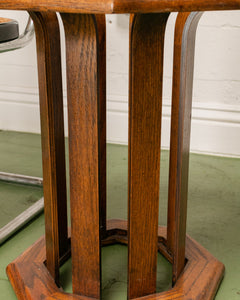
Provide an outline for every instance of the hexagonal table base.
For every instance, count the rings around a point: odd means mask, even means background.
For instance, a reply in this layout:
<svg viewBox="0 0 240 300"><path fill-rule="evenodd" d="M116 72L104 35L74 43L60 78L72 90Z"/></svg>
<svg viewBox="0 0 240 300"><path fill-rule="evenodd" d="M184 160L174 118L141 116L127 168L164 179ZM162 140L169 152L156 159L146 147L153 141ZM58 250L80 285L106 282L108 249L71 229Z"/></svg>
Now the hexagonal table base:
<svg viewBox="0 0 240 300"><path fill-rule="evenodd" d="M185 300L208 300L213 299L223 276L224 272L224 265L218 261L205 249L191 238L187 236L186 241L186 258L187 262L184 271L175 285L172 289L161 293L149 295L143 298L146 300L178 299ZM57 286L54 280L50 275L44 263L46 259L45 252L45 239L42 237L13 262L7 266L7 273L18 299L23 300L54 299L77 300L86 300L91 298L65 293L62 288ZM107 236L102 242L102 246L119 243L122 244L127 244L127 222L122 220L109 220L107 228ZM158 247L159 252L162 254L171 262L171 256L167 251L166 246L166 228L159 226L158 233L159 240Z"/></svg>

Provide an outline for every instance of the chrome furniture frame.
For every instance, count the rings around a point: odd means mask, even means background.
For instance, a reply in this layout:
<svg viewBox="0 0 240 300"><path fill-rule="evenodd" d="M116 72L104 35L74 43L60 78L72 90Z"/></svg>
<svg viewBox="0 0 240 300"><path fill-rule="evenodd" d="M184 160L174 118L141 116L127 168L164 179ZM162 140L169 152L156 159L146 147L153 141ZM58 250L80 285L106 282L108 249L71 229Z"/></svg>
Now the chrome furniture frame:
<svg viewBox="0 0 240 300"><path fill-rule="evenodd" d="M41 212L42 212L44 205L44 201L42 197L34 204L27 209L11 221L0 229L0 245L4 243L7 239L21 228L28 222ZM11 51L23 48L31 42L34 36L34 25L32 20L29 16L25 29L22 34L21 34L16 38L10 41L0 43L0 53ZM35 177L9 173L4 172L0 172L0 181L5 181L9 182L22 184L27 185L42 186L43 182L42 178Z"/></svg>

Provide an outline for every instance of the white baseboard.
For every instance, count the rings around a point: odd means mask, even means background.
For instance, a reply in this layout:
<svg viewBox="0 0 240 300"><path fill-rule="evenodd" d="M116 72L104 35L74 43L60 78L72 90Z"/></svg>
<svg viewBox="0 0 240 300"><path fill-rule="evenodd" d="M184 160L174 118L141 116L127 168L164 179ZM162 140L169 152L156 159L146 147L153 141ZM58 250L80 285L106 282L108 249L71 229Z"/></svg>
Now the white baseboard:
<svg viewBox="0 0 240 300"><path fill-rule="evenodd" d="M192 119L191 150L193 152L225 156L240 157L240 110L238 106L221 105L211 104L193 103ZM7 130L40 133L40 124L38 98L37 90L26 88L16 88L9 91L9 87L0 86L0 130ZM122 144L127 144L128 140L128 106L126 97L122 96L109 95L107 107L107 135L109 143ZM168 101L164 101L163 108L162 135L162 148L166 149L169 148L170 132L170 121L171 107ZM66 99L64 106L65 122L65 133L67 136L67 116Z"/></svg>
<svg viewBox="0 0 240 300"><path fill-rule="evenodd" d="M193 103L192 116L191 143L191 152L215 155L235 157L240 157L240 110L239 106L235 106L201 103ZM108 99L108 141L111 143L127 144L128 138L128 105L126 100L118 96L110 96ZM164 101L162 113L162 149L169 149L170 139L170 122L171 108L170 101Z"/></svg>
<svg viewBox="0 0 240 300"><path fill-rule="evenodd" d="M40 123L39 100L38 92L37 88L28 88L20 87L12 88L11 86L11 91L9 91L10 87L8 86L0 86L0 129L4 130L35 133L40 133ZM66 100L64 106L65 128L65 136L68 132L67 125L67 115Z"/></svg>

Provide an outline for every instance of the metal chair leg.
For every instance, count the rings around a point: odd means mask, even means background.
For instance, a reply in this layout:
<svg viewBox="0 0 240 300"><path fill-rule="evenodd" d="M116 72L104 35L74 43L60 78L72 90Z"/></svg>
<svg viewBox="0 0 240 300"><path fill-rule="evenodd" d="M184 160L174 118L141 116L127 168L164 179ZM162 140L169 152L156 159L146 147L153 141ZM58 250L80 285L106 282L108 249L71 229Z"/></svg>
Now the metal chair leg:
<svg viewBox="0 0 240 300"><path fill-rule="evenodd" d="M23 33L19 35L18 32L18 25L17 21L13 20L5 19L1 18L0 21L1 25L0 30L0 53L11 51L22 48L30 43L30 42L34 36L34 27L32 19L29 17L26 27ZM43 197L34 204L27 209L3 227L0 230L0 245L3 243L12 235L38 214L42 212L44 206L43 203ZM6 181L8 182L22 184L38 186L42 186L43 181L42 178L27 176L19 174L14 174L10 173L0 172L0 181Z"/></svg>

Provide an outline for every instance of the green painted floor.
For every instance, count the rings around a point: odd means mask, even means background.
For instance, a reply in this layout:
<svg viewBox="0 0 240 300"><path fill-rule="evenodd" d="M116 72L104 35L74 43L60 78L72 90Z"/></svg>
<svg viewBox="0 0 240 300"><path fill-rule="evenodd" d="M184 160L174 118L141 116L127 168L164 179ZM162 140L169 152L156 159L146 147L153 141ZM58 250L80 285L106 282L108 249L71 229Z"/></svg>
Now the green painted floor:
<svg viewBox="0 0 240 300"><path fill-rule="evenodd" d="M225 264L226 270L225 276L215 300L240 300L240 183L240 159L224 158L192 154L190 160L188 223L187 231L190 235L204 246L216 257ZM40 139L39 135L0 131L0 171L16 172L28 175L41 176L41 160ZM108 177L108 218L127 218L127 146L107 145L108 165L107 173ZM0 247L0 299L8 300L17 299L7 278L5 271L6 265L15 258L44 233L44 216L41 215ZM103 269L103 298L117 300L126 299L127 265L127 247L115 245L103 249L102 261ZM4 183L0 183L0 221L1 225L5 224L9 218L13 217L40 197L42 193L41 189ZM166 224L166 213L168 182L168 151L162 151L161 165L160 210L159 224ZM158 291L167 289L170 285L171 266L159 254L158 275ZM61 269L61 280L65 291L71 291L71 261L69 260Z"/></svg>

